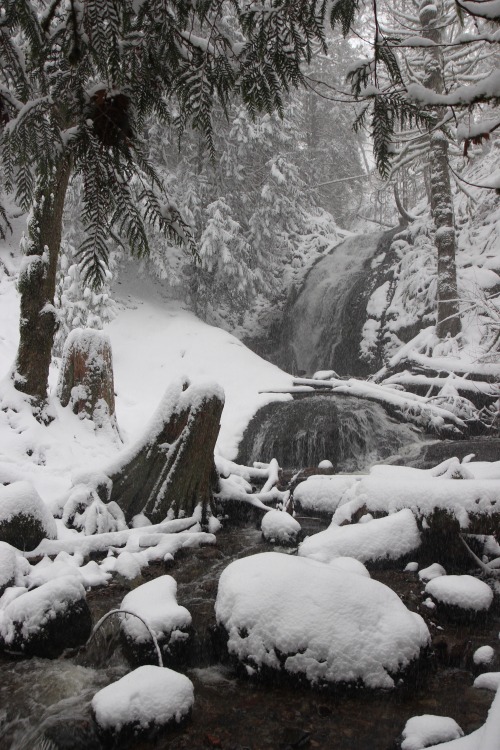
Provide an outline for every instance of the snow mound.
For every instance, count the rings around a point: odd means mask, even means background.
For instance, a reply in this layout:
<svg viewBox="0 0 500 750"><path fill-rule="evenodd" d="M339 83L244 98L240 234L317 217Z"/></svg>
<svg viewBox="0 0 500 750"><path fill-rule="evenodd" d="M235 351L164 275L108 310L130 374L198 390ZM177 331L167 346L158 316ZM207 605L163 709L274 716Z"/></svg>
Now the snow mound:
<svg viewBox="0 0 500 750"><path fill-rule="evenodd" d="M401 745L401 750L419 750L434 745L439 742L444 742L456 739L463 736L464 732L454 719L447 717L432 715L420 715L412 718L408 720L403 731L403 741Z"/></svg>
<svg viewBox="0 0 500 750"><path fill-rule="evenodd" d="M293 544L297 541L297 537L301 530L301 526L289 513L277 510L272 510L264 514L261 525L263 537L270 542L284 545Z"/></svg>
<svg viewBox="0 0 500 750"><path fill-rule="evenodd" d="M473 686L479 689L485 689L490 690L495 692L500 689L500 672L487 672L479 675L474 681Z"/></svg>
<svg viewBox="0 0 500 750"><path fill-rule="evenodd" d="M352 475L334 475L330 476L320 475L314 475L298 485L294 491L294 500L303 511L330 513L334 512L341 501L344 493L352 485L354 480Z"/></svg>
<svg viewBox="0 0 500 750"><path fill-rule="evenodd" d="M329 562L336 557L343 556L353 557L362 562L373 561L384 559L395 560L413 551L420 546L420 537L415 518L410 510L405 509L386 517L373 520L368 523L338 526L332 522L329 528L308 538L300 545L298 554L305 557L309 557L322 562Z"/></svg>
<svg viewBox="0 0 500 750"><path fill-rule="evenodd" d="M0 538L12 545L21 549L34 549L43 538L54 539L57 535L56 522L35 488L29 481L19 481L6 486L0 486Z"/></svg>
<svg viewBox="0 0 500 750"><path fill-rule="evenodd" d="M492 663L495 657L495 652L491 646L486 645L478 648L473 655L473 661L475 665L487 665Z"/></svg>
<svg viewBox="0 0 500 750"><path fill-rule="evenodd" d="M218 623L224 627L228 635L228 651L244 664L249 674L270 668L305 678L313 684L336 683L359 683L370 688L394 688L393 676L409 665L429 643L429 633L423 619L418 615L409 611L393 591L380 582L305 558L270 552L255 555L232 562L221 574L215 608Z"/></svg>
<svg viewBox="0 0 500 750"><path fill-rule="evenodd" d="M444 567L438 563L434 563L426 568L420 570L418 574L421 581L427 582L436 578L446 575L446 571Z"/></svg>
<svg viewBox="0 0 500 750"><path fill-rule="evenodd" d="M146 665L136 669L119 680L107 686L94 695L91 704L95 720L101 729L117 732L128 726L145 730L155 726L163 726L173 721L178 722L188 715L194 702L194 689L190 680L185 676L167 668Z"/></svg>
<svg viewBox="0 0 500 750"><path fill-rule="evenodd" d="M369 578L371 577L369 572L362 562L352 557L336 557L330 562L330 566L340 571L345 571L363 576Z"/></svg>
<svg viewBox="0 0 500 750"><path fill-rule="evenodd" d="M9 544L0 541L0 598L7 587L11 586L15 582L17 566L17 557L15 549Z"/></svg>
<svg viewBox="0 0 500 750"><path fill-rule="evenodd" d="M493 600L493 593L490 587L485 583L469 575L448 575L435 578L427 583L425 591L439 603L468 610L473 610L477 612L488 610Z"/></svg>
<svg viewBox="0 0 500 750"><path fill-rule="evenodd" d="M133 590L125 596L121 604L120 609L137 614L147 623L157 638L161 638L175 630L189 627L191 623L191 615L185 607L178 605L176 599L177 583L170 575L164 575L145 583ZM125 635L136 641L150 641L150 636L148 630L138 618L124 616L122 620L121 628Z"/></svg>

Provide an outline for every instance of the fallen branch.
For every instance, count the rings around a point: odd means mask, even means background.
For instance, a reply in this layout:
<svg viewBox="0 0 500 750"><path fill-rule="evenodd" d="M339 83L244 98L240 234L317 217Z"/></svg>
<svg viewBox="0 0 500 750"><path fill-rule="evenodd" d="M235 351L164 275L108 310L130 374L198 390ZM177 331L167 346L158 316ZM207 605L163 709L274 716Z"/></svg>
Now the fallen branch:
<svg viewBox="0 0 500 750"><path fill-rule="evenodd" d="M466 549L469 555L475 562L482 571L488 575L496 578L500 578L500 570L493 569L482 561L472 550L468 545L462 535L459 535L460 540Z"/></svg>

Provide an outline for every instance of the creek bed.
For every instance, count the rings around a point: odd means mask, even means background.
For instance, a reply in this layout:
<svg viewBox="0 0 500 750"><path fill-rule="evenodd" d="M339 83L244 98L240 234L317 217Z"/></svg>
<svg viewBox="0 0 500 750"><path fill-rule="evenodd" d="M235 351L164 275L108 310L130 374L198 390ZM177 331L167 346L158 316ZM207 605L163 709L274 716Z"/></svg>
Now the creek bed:
<svg viewBox="0 0 500 750"><path fill-rule="evenodd" d="M215 662L209 646L211 625L215 624L214 606L219 574L233 559L273 549L253 526L224 529L217 535L217 545L182 552L170 566L155 564L143 571L144 581L169 571L178 581L178 601L190 610L196 635L193 652L194 663L186 672L195 685L195 705L191 719L184 727L167 732L152 742L132 742L130 750L194 750L213 747L225 750L283 750L293 748L318 748L326 750L387 750L398 747L397 741L406 722L412 716L428 713L453 717L467 734L484 722L493 697L491 692L473 688L472 651L482 645L492 645L500 659L499 639L500 617L497 610L484 625L454 625L439 622L422 607L422 586L416 575L396 569L372 571L372 576L393 588L410 609L418 610L426 619L433 635L446 638L454 658L434 660L422 675L417 688L370 692L366 690L333 691L270 683L257 683L237 676L228 665ZM0 656L0 747L4 750L93 750L99 747L90 716L90 700L97 690L129 671L116 638L117 625L111 626L84 657L54 660L13 658L6 655ZM89 592L88 599L95 621L105 612L119 605L128 588L116 581L106 587ZM317 522L310 521L310 534L317 530Z"/></svg>

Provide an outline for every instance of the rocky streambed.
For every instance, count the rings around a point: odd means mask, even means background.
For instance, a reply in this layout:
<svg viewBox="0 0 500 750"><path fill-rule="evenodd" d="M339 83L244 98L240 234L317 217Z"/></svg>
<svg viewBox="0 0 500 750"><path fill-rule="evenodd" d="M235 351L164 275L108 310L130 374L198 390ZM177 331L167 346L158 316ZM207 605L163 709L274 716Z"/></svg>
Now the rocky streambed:
<svg viewBox="0 0 500 750"><path fill-rule="evenodd" d="M230 664L220 658L212 636L215 623L214 604L220 573L235 559L273 549L253 525L220 530L216 545L182 552L167 566L155 563L144 569L141 583L168 572L178 581L177 600L192 613L194 638L184 670L195 686L195 705L190 720L181 727L169 730L150 741L132 741L128 747L139 750L222 748L226 750L270 750L296 748L322 748L330 750L388 750L396 747L406 721L414 715L435 714L454 718L467 734L483 724L494 694L472 686L475 675L482 671L498 670L500 661L500 612L496 601L486 621L455 623L442 620L424 605L423 586L416 573L401 571L401 566L371 571L371 575L397 592L409 609L419 612L426 620L435 646L432 656L423 661L419 671L393 691L343 690L321 690L269 680L256 682L236 673ZM131 670L119 645L118 626L110 620L87 650L67 659L23 659L6 655L0 656L0 747L15 750L100 750L101 746L90 713L90 700L98 690ZM95 622L106 612L119 606L131 585L115 580L109 586L88 592L88 600ZM487 667L478 668L471 658L476 648L486 645L494 647L496 661ZM324 521L300 519L306 533L314 533L326 525Z"/></svg>

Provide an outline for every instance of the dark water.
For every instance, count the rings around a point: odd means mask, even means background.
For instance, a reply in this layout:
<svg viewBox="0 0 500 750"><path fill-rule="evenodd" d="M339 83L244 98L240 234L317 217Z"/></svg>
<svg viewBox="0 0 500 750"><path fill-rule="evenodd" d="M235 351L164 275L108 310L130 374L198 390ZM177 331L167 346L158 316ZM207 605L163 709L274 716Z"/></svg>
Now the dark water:
<svg viewBox="0 0 500 750"><path fill-rule="evenodd" d="M323 458L332 461L336 470L346 472L361 471L378 461L385 460L395 455L409 457L418 454L423 436L410 425L401 423L390 417L381 405L361 398L338 395L316 395L299 399L272 403L259 410L248 426L239 447L238 462L249 466L255 461L269 461L275 457L281 467L297 469L317 465Z"/></svg>
<svg viewBox="0 0 500 750"><path fill-rule="evenodd" d="M195 708L188 724L165 733L151 742L131 741L132 750L174 750L216 747L228 750L270 750L296 748L321 748L325 750L386 750L397 747L397 740L408 718L425 713L452 716L468 734L484 722L493 694L472 688L474 674L468 654L460 655L460 645L471 639L473 648L488 644L496 648L499 658L498 639L500 620L498 612L483 626L452 625L429 618L422 606L421 586L416 575L395 570L372 572L373 576L394 588L410 608L420 611L426 618L433 635L445 636L451 645L458 644L458 657L453 664L432 661L423 671L417 688L408 690L403 686L392 692L351 691L347 692L316 691L303 687L256 683L237 676L228 665L215 662L210 647L210 629L214 622L213 606L220 572L235 558L268 550L271 546L262 542L259 530L247 527L219 532L217 546L184 552L169 570L178 582L178 601L191 611L196 635L194 646L195 664L186 671L195 686ZM93 693L129 670L112 635L111 628L96 649L79 660L13 660L1 656L0 698L3 714L3 735L0 729L0 747L27 750L92 750L100 747L90 716L89 706ZM95 618L119 604L127 589L116 582L105 589L90 591L88 598ZM165 566L154 565L144 571L145 580L165 573ZM318 530L318 522L310 521L309 533Z"/></svg>

